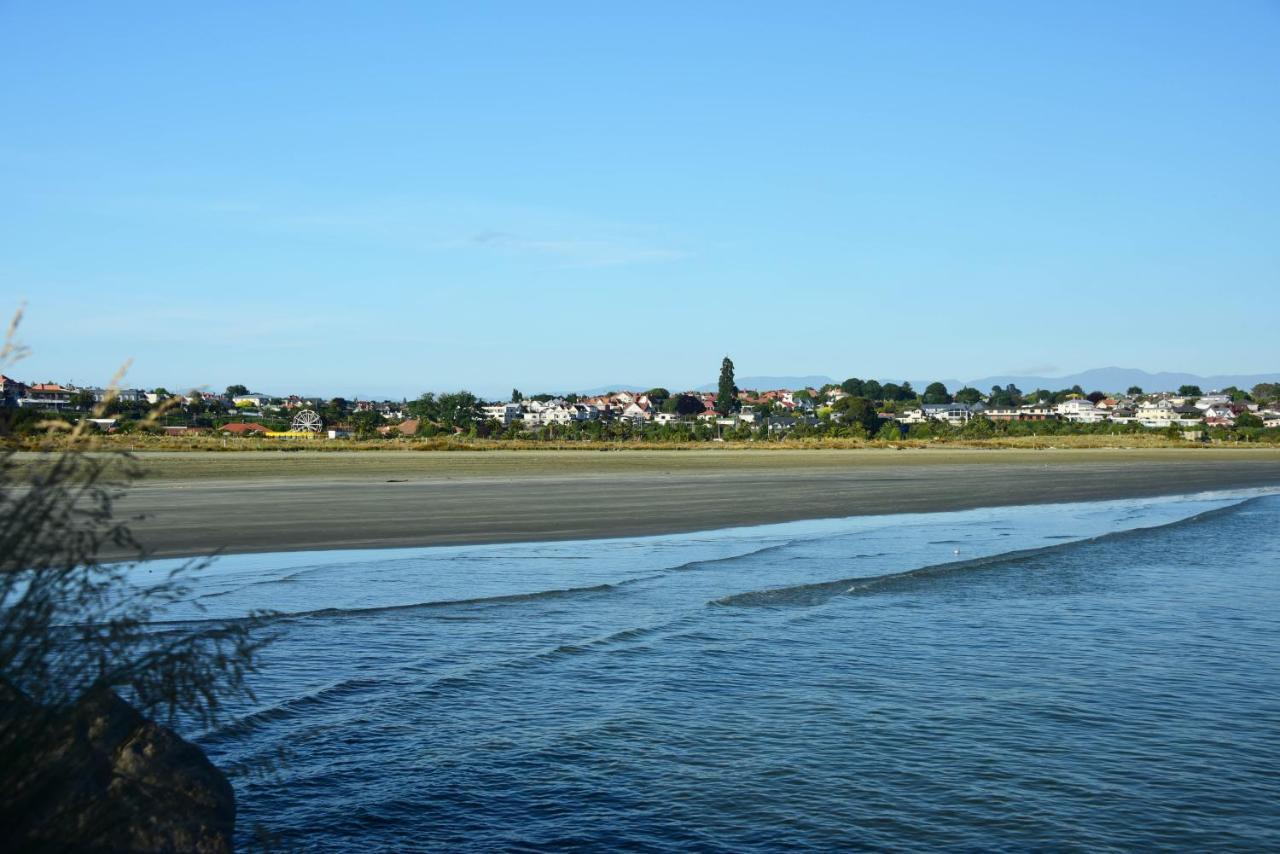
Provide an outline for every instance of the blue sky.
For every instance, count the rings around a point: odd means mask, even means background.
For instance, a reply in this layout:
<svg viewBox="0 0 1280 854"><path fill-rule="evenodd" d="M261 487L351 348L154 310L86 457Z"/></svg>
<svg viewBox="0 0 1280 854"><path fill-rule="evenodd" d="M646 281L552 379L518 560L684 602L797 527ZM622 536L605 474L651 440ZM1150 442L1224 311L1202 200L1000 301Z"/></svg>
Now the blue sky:
<svg viewBox="0 0 1280 854"><path fill-rule="evenodd" d="M0 2L0 305L29 304L24 337L36 353L13 373L26 378L102 382L128 357L134 384L220 388L235 381L270 392L414 394L426 389L572 389L620 381L685 386L711 381L726 352L743 373L972 378L1000 372L1058 374L1111 364L1207 374L1280 370L1275 324L1280 300L1280 8L1273 2L867 3L536 3L67 3Z"/></svg>

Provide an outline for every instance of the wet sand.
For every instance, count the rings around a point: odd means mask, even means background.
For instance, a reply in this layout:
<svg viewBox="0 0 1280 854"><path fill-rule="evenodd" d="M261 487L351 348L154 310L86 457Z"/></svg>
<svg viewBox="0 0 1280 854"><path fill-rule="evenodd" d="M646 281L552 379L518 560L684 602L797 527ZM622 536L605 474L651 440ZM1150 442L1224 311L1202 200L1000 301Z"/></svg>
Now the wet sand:
<svg viewBox="0 0 1280 854"><path fill-rule="evenodd" d="M1215 449L986 451L928 449L913 451L775 451L537 452L167 453L141 456L147 475L120 504L121 512L144 517L131 525L139 541L155 556L324 549L392 547L631 536L759 524L820 517L957 510L980 506L1096 500L1280 485L1280 451Z"/></svg>

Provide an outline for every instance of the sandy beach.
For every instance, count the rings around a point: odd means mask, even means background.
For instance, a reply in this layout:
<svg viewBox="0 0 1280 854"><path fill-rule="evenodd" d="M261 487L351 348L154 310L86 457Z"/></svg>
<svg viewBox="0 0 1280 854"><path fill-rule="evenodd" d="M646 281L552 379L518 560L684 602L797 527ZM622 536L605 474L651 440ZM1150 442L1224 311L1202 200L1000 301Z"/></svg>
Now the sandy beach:
<svg viewBox="0 0 1280 854"><path fill-rule="evenodd" d="M132 527L139 541L156 557L292 550L392 547L630 536L758 524L821 517L955 510L980 506L1096 500L1280 485L1280 451L1223 449L999 451L929 449L921 451L809 451L338 453L176 453L140 455L146 475L119 505L121 513L139 517Z"/></svg>

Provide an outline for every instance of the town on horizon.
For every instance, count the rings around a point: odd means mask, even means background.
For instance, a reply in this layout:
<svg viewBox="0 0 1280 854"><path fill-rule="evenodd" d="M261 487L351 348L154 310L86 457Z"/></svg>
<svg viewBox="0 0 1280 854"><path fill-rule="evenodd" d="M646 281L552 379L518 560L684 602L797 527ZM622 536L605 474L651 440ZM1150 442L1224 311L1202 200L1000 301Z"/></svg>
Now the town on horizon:
<svg viewBox="0 0 1280 854"><path fill-rule="evenodd" d="M235 384L221 392L89 386L0 378L5 408L28 412L27 422L34 425L36 412L88 417L104 431L127 430L153 407L164 406L167 411L154 429L173 435L208 432L230 435L295 436L324 433L331 438L405 437L463 433L480 438L573 438L744 439L820 436L885 439L946 437L949 433L976 438L1017 428L1122 431L1160 430L1189 439L1213 435L1270 439L1272 431L1280 432L1280 382L1259 382L1250 387L1203 388L1192 382L1169 388L1090 389L1080 385L1024 390L1012 383L984 390L966 385L955 389L937 380L917 390L909 380L899 383L855 378L800 387L742 388L734 376L733 362L725 357L717 389L618 388L596 393L526 395L515 389L503 399L483 399L468 391L425 393L415 399L355 399L260 392Z"/></svg>

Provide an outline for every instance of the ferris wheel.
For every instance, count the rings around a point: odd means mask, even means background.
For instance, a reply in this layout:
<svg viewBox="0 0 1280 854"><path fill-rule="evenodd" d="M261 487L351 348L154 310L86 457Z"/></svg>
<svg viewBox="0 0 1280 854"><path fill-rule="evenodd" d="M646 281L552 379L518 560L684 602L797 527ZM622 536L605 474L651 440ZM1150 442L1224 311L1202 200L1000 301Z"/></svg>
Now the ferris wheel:
<svg viewBox="0 0 1280 854"><path fill-rule="evenodd" d="M319 415L314 411L309 409L298 412L292 420L291 429L296 432L319 433L323 426L323 422Z"/></svg>

